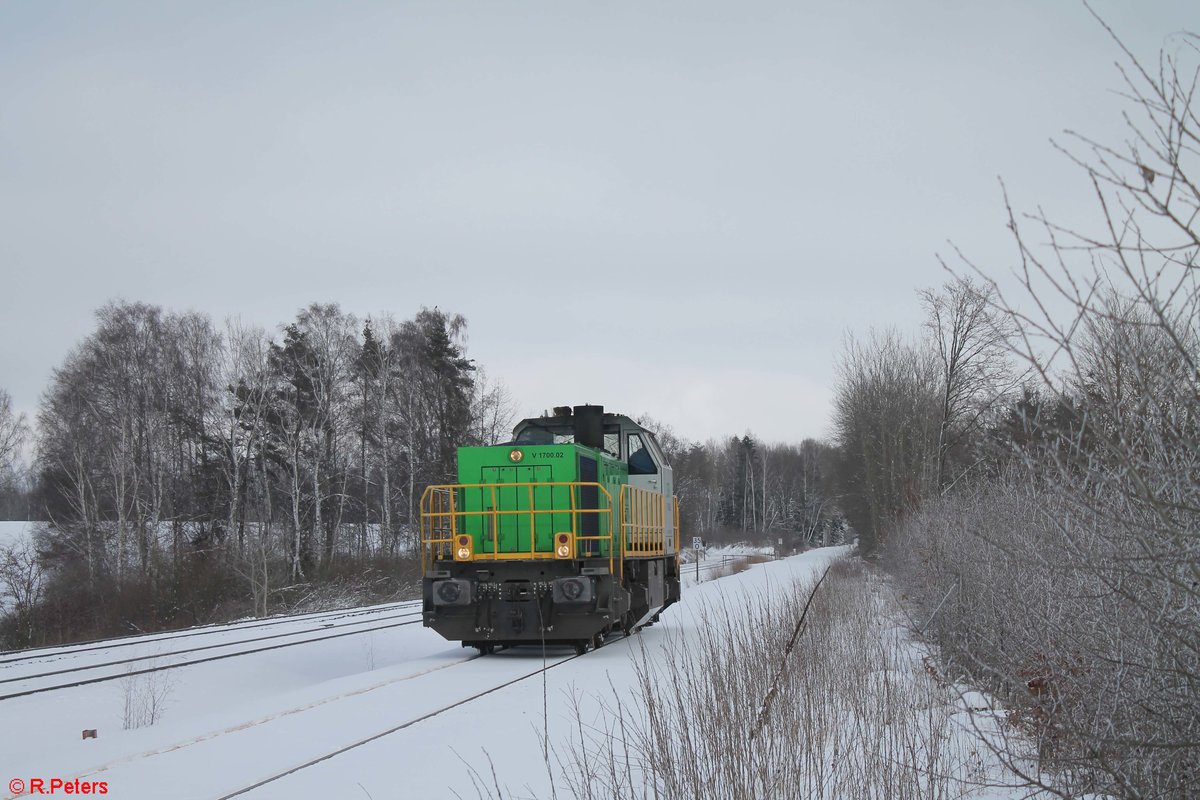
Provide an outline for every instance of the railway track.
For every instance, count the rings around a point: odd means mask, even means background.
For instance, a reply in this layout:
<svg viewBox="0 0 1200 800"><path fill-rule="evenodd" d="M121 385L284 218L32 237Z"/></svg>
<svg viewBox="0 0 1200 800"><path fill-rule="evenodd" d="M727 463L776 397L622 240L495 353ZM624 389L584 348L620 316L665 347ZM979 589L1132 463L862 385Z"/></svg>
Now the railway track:
<svg viewBox="0 0 1200 800"><path fill-rule="evenodd" d="M266 777L234 791L219 796L214 800L230 800L247 794L282 779L388 736L392 735L425 721L521 682L537 677L554 668L584 656L577 654L567 655L555 661L464 698L419 715L400 724L358 740L327 753ZM477 655L470 660L482 657Z"/></svg>
<svg viewBox="0 0 1200 800"><path fill-rule="evenodd" d="M421 606L421 600L412 600L361 608L349 608L233 623L218 623L175 631L136 634L108 639L91 640L58 647L0 653L0 667L43 659L55 660L88 652L172 641L188 638L235 632L298 622L361 616L382 611Z"/></svg>
<svg viewBox="0 0 1200 800"><path fill-rule="evenodd" d="M140 669L126 669L118 673L58 683L52 685L6 692L0 695L0 702L26 696L82 686L237 657L395 628L419 623L421 611L416 610L379 619L354 622L278 634L163 653L152 654L30 675L18 676L0 680L0 685L83 672L179 655L299 636L307 638L202 657L177 663L156 665ZM317 636L310 635L332 627L336 629L367 625L372 626ZM383 625L374 624L381 620L405 619Z"/></svg>
<svg viewBox="0 0 1200 800"><path fill-rule="evenodd" d="M534 668L525 670L515 675L510 674L502 681L486 688L470 690L471 694L421 712L404 721L347 743L328 752L312 755L300 763L289 765L231 791L223 789L213 791L217 800L226 800L247 795L273 783L386 737L400 732L515 685L538 677L548 671L583 656L572 653L551 657ZM300 707L290 708L167 746L129 755L74 776L80 779L91 779L108 774L115 768L127 767L141 760L174 753L186 748L249 731L274 721L350 699L438 672L468 664L484 657L475 653L442 665L393 678L343 694L319 699Z"/></svg>
<svg viewBox="0 0 1200 800"><path fill-rule="evenodd" d="M220 730L212 731L189 739L146 751L129 754L72 776L81 780L95 778L118 768L146 759L178 752L187 748L216 740L228 735L236 735L274 721L369 693L381 689L474 661L482 657L474 653L438 666L395 677L345 693L314 700L301 706L284 709L256 719L238 722ZM17 796L2 794L3 800L16 800Z"/></svg>

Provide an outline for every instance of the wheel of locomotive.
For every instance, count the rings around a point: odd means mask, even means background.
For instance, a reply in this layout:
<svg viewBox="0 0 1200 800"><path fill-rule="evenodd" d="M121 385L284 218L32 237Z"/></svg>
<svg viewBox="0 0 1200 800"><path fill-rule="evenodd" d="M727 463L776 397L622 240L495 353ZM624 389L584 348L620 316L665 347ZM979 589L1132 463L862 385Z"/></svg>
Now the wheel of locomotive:
<svg viewBox="0 0 1200 800"><path fill-rule="evenodd" d="M595 650L600 648L604 643L604 632L599 632L592 638L591 643L591 649Z"/></svg>
<svg viewBox="0 0 1200 800"><path fill-rule="evenodd" d="M496 645L494 643L486 642L480 642L473 645L478 651L480 656L491 655L495 650Z"/></svg>
<svg viewBox="0 0 1200 800"><path fill-rule="evenodd" d="M574 642L574 647L576 655L583 655L589 651L590 640L578 640Z"/></svg>

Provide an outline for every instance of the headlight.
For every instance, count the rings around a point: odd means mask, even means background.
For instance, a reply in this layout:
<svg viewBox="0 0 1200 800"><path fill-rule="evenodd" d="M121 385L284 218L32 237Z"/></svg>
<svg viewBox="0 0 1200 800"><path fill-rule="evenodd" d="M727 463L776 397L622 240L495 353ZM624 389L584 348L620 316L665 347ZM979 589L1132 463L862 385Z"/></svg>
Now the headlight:
<svg viewBox="0 0 1200 800"><path fill-rule="evenodd" d="M472 559L472 540L470 536L466 535L461 535L456 538L455 559L459 561L468 561Z"/></svg>
<svg viewBox="0 0 1200 800"><path fill-rule="evenodd" d="M560 559L567 559L572 557L573 553L573 548L570 534L566 533L558 533L555 539L555 556Z"/></svg>

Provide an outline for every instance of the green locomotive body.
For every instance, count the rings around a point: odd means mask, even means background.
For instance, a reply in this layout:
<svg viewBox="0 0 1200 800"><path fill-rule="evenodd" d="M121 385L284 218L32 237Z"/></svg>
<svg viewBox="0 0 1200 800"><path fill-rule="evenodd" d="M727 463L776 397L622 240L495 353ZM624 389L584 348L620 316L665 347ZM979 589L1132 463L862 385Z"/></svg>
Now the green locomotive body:
<svg viewBox="0 0 1200 800"><path fill-rule="evenodd" d="M551 552L554 532L571 529L572 492L586 505L586 498L579 498L580 491L572 489L572 484L594 482L605 488L611 497L628 481L628 469L624 463L584 445L570 444L519 446L509 445L463 448L458 451L458 474L464 511L502 510L494 519L486 513L464 517L463 532L471 536L474 552L521 554L528 552ZM593 526L607 534L610 522L607 516L597 515L594 519L581 519L583 527ZM528 514L529 509L554 510L549 514ZM513 452L521 453L521 463L511 462ZM607 555L608 540L597 541Z"/></svg>
<svg viewBox="0 0 1200 800"><path fill-rule="evenodd" d="M488 653L498 646L536 643L573 645L579 653L600 645L608 632L631 630L654 621L662 610L679 598L678 534L671 468L651 433L623 415L605 414L598 405L556 409L555 416L523 420L515 429L512 443L458 449L458 484L428 487L421 505L424 623L448 638Z"/></svg>

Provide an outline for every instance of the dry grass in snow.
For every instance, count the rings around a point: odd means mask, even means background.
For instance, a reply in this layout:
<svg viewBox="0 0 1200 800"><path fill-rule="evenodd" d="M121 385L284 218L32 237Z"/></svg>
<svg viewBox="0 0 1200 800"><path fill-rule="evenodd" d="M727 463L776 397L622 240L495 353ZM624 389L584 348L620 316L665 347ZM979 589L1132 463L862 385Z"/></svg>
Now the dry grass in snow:
<svg viewBox="0 0 1200 800"><path fill-rule="evenodd" d="M981 737L1002 734L1000 718L986 709L968 712L958 690L941 682L922 652L896 623L895 606L885 585L856 560L836 561L814 594L812 584L769 589L755 596L726 595L719 604L706 605L688 636L671 635L662 649L638 646L633 655L638 687L632 695L617 691L600 702L600 712L585 698L577 697L575 740L552 751L555 795L583 798L676 798L882 800L1019 797L1022 793L1003 789L1004 772Z"/></svg>

